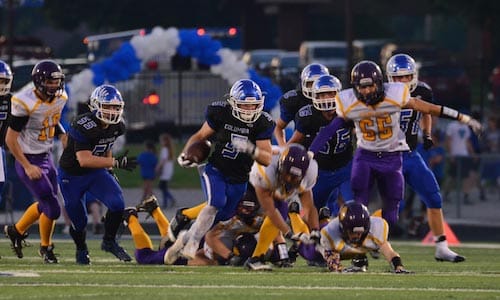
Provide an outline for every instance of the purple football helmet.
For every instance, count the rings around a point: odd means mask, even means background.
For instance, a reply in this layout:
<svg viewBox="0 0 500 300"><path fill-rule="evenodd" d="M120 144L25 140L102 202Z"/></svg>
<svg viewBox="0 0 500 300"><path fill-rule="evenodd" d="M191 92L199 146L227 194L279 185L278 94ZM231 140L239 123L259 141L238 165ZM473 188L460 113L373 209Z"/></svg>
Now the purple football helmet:
<svg viewBox="0 0 500 300"><path fill-rule="evenodd" d="M353 245L361 246L368 233L370 229L370 215L367 208L362 204L358 203L354 201L348 201L340 208L338 216L339 220L340 229L342 233L342 237L344 240L346 242Z"/></svg>
<svg viewBox="0 0 500 300"><path fill-rule="evenodd" d="M383 82L383 76L381 70L377 64L371 61L364 60L356 64L353 68L351 72L351 82L355 96L361 101L369 105L374 105L382 101L385 95L384 87ZM376 91L366 95L362 95L357 88L376 85Z"/></svg>
<svg viewBox="0 0 500 300"><path fill-rule="evenodd" d="M34 84L36 89L41 93L49 97L55 96L56 94L64 89L64 80L65 76L63 73L61 68L58 64L51 60L42 60L35 65L32 71L32 80ZM61 80L57 86L51 85L47 85L47 80Z"/></svg>
<svg viewBox="0 0 500 300"><path fill-rule="evenodd" d="M299 144L292 143L286 147L284 151L280 154L278 165L278 171L280 182L291 188L299 185L306 173L309 166L310 160L309 156L305 147Z"/></svg>
<svg viewBox="0 0 500 300"><path fill-rule="evenodd" d="M247 187L247 190L244 195L240 201L238 205L236 214L241 220L248 225L252 225L257 215L260 208L260 204L259 203L256 195L255 190L252 185L249 184Z"/></svg>

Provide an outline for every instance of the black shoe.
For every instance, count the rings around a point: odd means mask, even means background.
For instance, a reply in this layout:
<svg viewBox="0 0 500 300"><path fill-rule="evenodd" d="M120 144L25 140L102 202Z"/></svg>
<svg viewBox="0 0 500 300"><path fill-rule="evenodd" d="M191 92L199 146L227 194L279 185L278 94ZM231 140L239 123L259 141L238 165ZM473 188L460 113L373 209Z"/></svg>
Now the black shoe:
<svg viewBox="0 0 500 300"><path fill-rule="evenodd" d="M103 240L101 244L101 249L104 251L109 252L116 256L119 260L127 262L131 261L132 259L126 251L120 246L118 244L115 240Z"/></svg>
<svg viewBox="0 0 500 300"><path fill-rule="evenodd" d="M40 246L39 253L39 254L43 259L45 263L52 264L57 264L58 262L56 256L53 251L54 249L54 245L50 245L48 246Z"/></svg>
<svg viewBox="0 0 500 300"><path fill-rule="evenodd" d="M257 271L272 271L272 267L264 263L257 257L251 257L247 259L247 260L244 264L244 265L248 270Z"/></svg>
<svg viewBox="0 0 500 300"><path fill-rule="evenodd" d="M288 250L288 254L290 262L295 263L297 258L299 254L299 251L298 246L296 242L294 242L290 248Z"/></svg>
<svg viewBox="0 0 500 300"><path fill-rule="evenodd" d="M350 273L362 272L366 272L367 270L368 264L368 260L365 254L361 256L359 256L352 259L352 265L349 267L343 269L343 272Z"/></svg>
<svg viewBox="0 0 500 300"><path fill-rule="evenodd" d="M150 196L144 199L136 206L137 212L147 212L151 215L154 210L159 207L157 198L153 195Z"/></svg>
<svg viewBox="0 0 500 300"><path fill-rule="evenodd" d="M300 213L300 204L296 201L291 201L289 204L288 208L288 212L291 213Z"/></svg>
<svg viewBox="0 0 500 300"><path fill-rule="evenodd" d="M191 223L191 220L186 216L182 213L182 211L187 208L181 208L176 211L176 214L172 221L170 222L168 230L168 235L169 239L173 242L175 242L180 231L187 228L186 227Z"/></svg>
<svg viewBox="0 0 500 300"><path fill-rule="evenodd" d="M128 207L124 209L123 216L123 222L126 227L128 225L130 216L134 215L137 219L138 217L138 215L136 207Z"/></svg>
<svg viewBox="0 0 500 300"><path fill-rule="evenodd" d="M329 219L331 215L331 212L329 208L327 207L324 207L320 208L318 213L320 221L324 219Z"/></svg>
<svg viewBox="0 0 500 300"><path fill-rule="evenodd" d="M77 250L76 253L76 263L78 264L85 265L89 265L91 264L88 250Z"/></svg>
<svg viewBox="0 0 500 300"><path fill-rule="evenodd" d="M30 245L24 240L28 237L28 233L20 234L17 230L14 225L5 225L4 230L5 236L11 240L11 247L14 252L17 256L19 258L23 258L22 248Z"/></svg>

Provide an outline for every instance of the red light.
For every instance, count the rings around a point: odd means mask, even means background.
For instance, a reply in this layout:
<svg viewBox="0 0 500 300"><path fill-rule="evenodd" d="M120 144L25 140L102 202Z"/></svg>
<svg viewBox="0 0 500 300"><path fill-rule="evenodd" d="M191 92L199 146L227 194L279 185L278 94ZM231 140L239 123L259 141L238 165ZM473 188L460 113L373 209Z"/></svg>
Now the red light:
<svg viewBox="0 0 500 300"><path fill-rule="evenodd" d="M146 30L145 29L141 29L139 33L140 36L145 36L146 34Z"/></svg>
<svg viewBox="0 0 500 300"><path fill-rule="evenodd" d="M231 36L233 36L237 34L237 29L235 27L231 27L230 29L229 27L228 34Z"/></svg>
<svg viewBox="0 0 500 300"><path fill-rule="evenodd" d="M201 28L197 29L197 35L202 36L203 34L204 36L206 32L204 28Z"/></svg>
<svg viewBox="0 0 500 300"><path fill-rule="evenodd" d="M152 93L143 98L142 103L146 105L155 105L159 104L160 100L160 99L159 95L154 92L152 92Z"/></svg>

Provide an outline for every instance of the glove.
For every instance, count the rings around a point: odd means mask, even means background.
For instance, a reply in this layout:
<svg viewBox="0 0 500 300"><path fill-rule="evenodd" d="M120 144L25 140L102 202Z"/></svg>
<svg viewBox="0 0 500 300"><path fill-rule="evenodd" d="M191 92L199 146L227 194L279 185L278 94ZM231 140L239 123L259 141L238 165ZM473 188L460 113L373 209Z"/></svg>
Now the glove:
<svg viewBox="0 0 500 300"><path fill-rule="evenodd" d="M479 137L481 136L483 129L483 128L480 122L475 119L471 118L466 124L470 127L475 134Z"/></svg>
<svg viewBox="0 0 500 300"><path fill-rule="evenodd" d="M248 140L236 139L232 141L232 144L235 150L241 153L246 153L252 156L252 157L255 156L256 150L256 146L250 141Z"/></svg>
<svg viewBox="0 0 500 300"><path fill-rule="evenodd" d="M187 159L185 153L182 153L178 156L177 160L178 164L182 167L186 168L197 167L198 165L198 164Z"/></svg>
<svg viewBox="0 0 500 300"><path fill-rule="evenodd" d="M131 171L137 167L137 161L136 157L127 157L127 155L129 151L127 149L123 154L115 158L114 157L113 166L115 168L124 169L128 171Z"/></svg>
<svg viewBox="0 0 500 300"><path fill-rule="evenodd" d="M433 147L434 145L432 138L430 135L424 135L423 138L423 146L425 150L427 150Z"/></svg>
<svg viewBox="0 0 500 300"><path fill-rule="evenodd" d="M320 243L321 235L319 231L317 230L312 230L309 236L310 240L315 244L319 244Z"/></svg>
<svg viewBox="0 0 500 300"><path fill-rule="evenodd" d="M114 179L118 182L116 183L120 183L119 179L115 173L114 172L112 168L108 169L107 168L108 173L112 176L114 177Z"/></svg>
<svg viewBox="0 0 500 300"><path fill-rule="evenodd" d="M331 250L325 250L325 257L327 266L329 271L334 272L342 272L343 267L340 263L340 254Z"/></svg>

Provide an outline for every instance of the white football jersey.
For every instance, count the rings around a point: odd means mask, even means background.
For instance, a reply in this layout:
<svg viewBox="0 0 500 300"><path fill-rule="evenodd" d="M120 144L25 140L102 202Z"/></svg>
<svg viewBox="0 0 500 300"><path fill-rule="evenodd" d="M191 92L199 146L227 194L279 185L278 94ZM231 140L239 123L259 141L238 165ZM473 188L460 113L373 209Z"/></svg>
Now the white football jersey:
<svg viewBox="0 0 500 300"><path fill-rule="evenodd" d="M370 151L383 152L405 151L409 150L404 132L400 128L400 114L401 110L408 102L410 98L410 94L408 89L404 83L384 83L385 97L382 101L374 106L370 106L357 99L352 88L340 92L336 98L336 111L338 115L347 120L353 120L356 130L357 146Z"/></svg>
<svg viewBox="0 0 500 300"><path fill-rule="evenodd" d="M298 188L288 190L278 181L278 170L279 154L275 154L272 158L271 164L266 167L254 161L250 174L250 178L249 180L254 186L258 186L265 189L274 191L274 199L287 200L305 191L311 190L316 182L318 170L317 162L313 159L310 160L308 169Z"/></svg>
<svg viewBox="0 0 500 300"><path fill-rule="evenodd" d="M20 133L18 140L24 154L34 154L47 153L51 151L56 128L61 117L62 111L68 99L66 92L64 92L60 95L56 96L51 102L44 102L36 96L34 89L24 89L12 96L12 105L11 112L13 116L22 117L29 116L29 119L23 130Z"/></svg>
<svg viewBox="0 0 500 300"><path fill-rule="evenodd" d="M342 237L342 233L340 229L339 218L336 218L330 221L321 231L320 245L317 246L317 250L322 254L326 250L332 250L341 254L363 254L374 250L378 250L382 244L386 242L388 237L388 229L389 231L388 223L383 218L371 216L370 219L370 230L361 247L355 247L345 242Z"/></svg>

